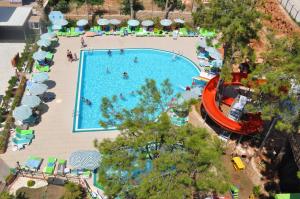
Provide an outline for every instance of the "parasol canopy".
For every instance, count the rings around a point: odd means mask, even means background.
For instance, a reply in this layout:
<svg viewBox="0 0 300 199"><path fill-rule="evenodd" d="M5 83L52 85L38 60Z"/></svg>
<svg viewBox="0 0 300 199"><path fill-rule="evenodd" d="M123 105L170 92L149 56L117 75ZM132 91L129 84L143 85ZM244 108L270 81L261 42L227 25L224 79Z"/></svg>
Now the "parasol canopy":
<svg viewBox="0 0 300 199"><path fill-rule="evenodd" d="M32 114L32 109L28 106L21 105L23 106L16 107L13 112L13 116L16 120L21 121L28 119Z"/></svg>
<svg viewBox="0 0 300 199"><path fill-rule="evenodd" d="M83 169L94 170L99 167L100 163L101 156L99 152L95 151L83 150L74 152L70 155L69 162L71 166L77 169Z"/></svg>
<svg viewBox="0 0 300 199"><path fill-rule="evenodd" d="M149 26L153 26L154 22L151 20L146 20L142 21L142 26L149 27Z"/></svg>
<svg viewBox="0 0 300 199"><path fill-rule="evenodd" d="M76 26L84 26L88 24L88 20L84 19L79 19L81 20L78 20L76 24L78 25Z"/></svg>
<svg viewBox="0 0 300 199"><path fill-rule="evenodd" d="M132 20L128 20L127 24L130 26L135 27L139 25L141 23L137 20L131 19Z"/></svg>
<svg viewBox="0 0 300 199"><path fill-rule="evenodd" d="M105 26L109 24L111 22L107 19L101 18L102 19L98 19L98 22L97 20L98 25L103 26Z"/></svg>
<svg viewBox="0 0 300 199"><path fill-rule="evenodd" d="M160 21L160 24L163 26L170 26L172 23L172 21L168 19L164 19Z"/></svg>

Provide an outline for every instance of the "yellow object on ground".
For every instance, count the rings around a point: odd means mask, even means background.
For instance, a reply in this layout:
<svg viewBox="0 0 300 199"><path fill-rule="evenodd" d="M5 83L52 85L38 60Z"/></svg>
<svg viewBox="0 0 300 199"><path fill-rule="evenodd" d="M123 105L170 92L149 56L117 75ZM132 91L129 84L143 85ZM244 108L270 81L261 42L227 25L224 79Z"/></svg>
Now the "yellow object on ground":
<svg viewBox="0 0 300 199"><path fill-rule="evenodd" d="M245 169L245 166L240 157L233 157L232 159L234 167L236 170L241 170Z"/></svg>

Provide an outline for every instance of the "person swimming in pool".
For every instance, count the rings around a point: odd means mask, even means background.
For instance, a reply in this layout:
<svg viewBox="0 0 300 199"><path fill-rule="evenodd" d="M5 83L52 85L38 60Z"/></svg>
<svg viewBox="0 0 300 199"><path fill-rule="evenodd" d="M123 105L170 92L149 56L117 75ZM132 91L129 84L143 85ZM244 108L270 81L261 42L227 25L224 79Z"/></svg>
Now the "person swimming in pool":
<svg viewBox="0 0 300 199"><path fill-rule="evenodd" d="M85 104L90 106L91 104L92 106L92 102L89 100L83 97L81 97L81 98Z"/></svg>
<svg viewBox="0 0 300 199"><path fill-rule="evenodd" d="M120 49L120 54L124 54L124 49Z"/></svg>
<svg viewBox="0 0 300 199"><path fill-rule="evenodd" d="M129 77L127 72L123 72L123 77L124 79L128 79L128 77Z"/></svg>
<svg viewBox="0 0 300 199"><path fill-rule="evenodd" d="M125 100L125 98L121 92L119 96L121 100Z"/></svg>
<svg viewBox="0 0 300 199"><path fill-rule="evenodd" d="M108 65L106 68L106 73L109 74L110 72Z"/></svg>
<svg viewBox="0 0 300 199"><path fill-rule="evenodd" d="M112 55L112 51L109 49L107 52L107 53L110 57Z"/></svg>
<svg viewBox="0 0 300 199"><path fill-rule="evenodd" d="M138 62L138 58L136 56L134 59L134 63L137 63Z"/></svg>

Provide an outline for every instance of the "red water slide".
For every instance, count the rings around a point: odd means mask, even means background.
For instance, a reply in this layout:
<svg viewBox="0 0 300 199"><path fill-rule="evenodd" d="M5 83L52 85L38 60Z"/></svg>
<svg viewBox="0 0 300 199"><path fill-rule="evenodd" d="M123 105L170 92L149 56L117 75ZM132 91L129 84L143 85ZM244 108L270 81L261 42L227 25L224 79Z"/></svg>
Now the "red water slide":
<svg viewBox="0 0 300 199"><path fill-rule="evenodd" d="M247 135L259 132L262 127L263 123L261 119L259 114L248 114L247 116L248 120L246 121L242 121L238 122L231 119L224 115L223 113L218 106L216 102L216 97L217 85L219 80L219 76L216 76L208 82L204 89L202 96L202 105L205 110L210 118L220 126L226 130L232 132L244 135ZM241 79L245 77L245 75L238 73L233 73L233 78L231 83L225 83L224 86L233 85L241 85Z"/></svg>

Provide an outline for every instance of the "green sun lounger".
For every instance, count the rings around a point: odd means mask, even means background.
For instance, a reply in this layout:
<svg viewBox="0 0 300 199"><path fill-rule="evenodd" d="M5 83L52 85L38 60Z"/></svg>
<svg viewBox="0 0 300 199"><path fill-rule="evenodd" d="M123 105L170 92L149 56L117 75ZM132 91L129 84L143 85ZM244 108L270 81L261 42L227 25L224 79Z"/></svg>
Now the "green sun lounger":
<svg viewBox="0 0 300 199"><path fill-rule="evenodd" d="M54 55L53 53L49 52L47 52L46 59L51 60L53 59Z"/></svg>
<svg viewBox="0 0 300 199"><path fill-rule="evenodd" d="M27 130L23 130L17 127L15 130L17 134L25 135L29 135L33 134L34 131L29 129Z"/></svg>
<svg viewBox="0 0 300 199"><path fill-rule="evenodd" d="M55 168L57 159L53 157L49 157L47 160L47 165L48 166L44 167L43 171L44 173L49 175L53 175Z"/></svg>
<svg viewBox="0 0 300 199"><path fill-rule="evenodd" d="M66 174L64 172L64 169L65 171L67 161L65 160L60 159L59 161L58 159L58 163L57 174L62 175Z"/></svg>
<svg viewBox="0 0 300 199"><path fill-rule="evenodd" d="M50 70L49 66L47 64L46 66L42 66L37 63L36 63L34 67L37 69L35 70L38 70L40 72L49 72Z"/></svg>

